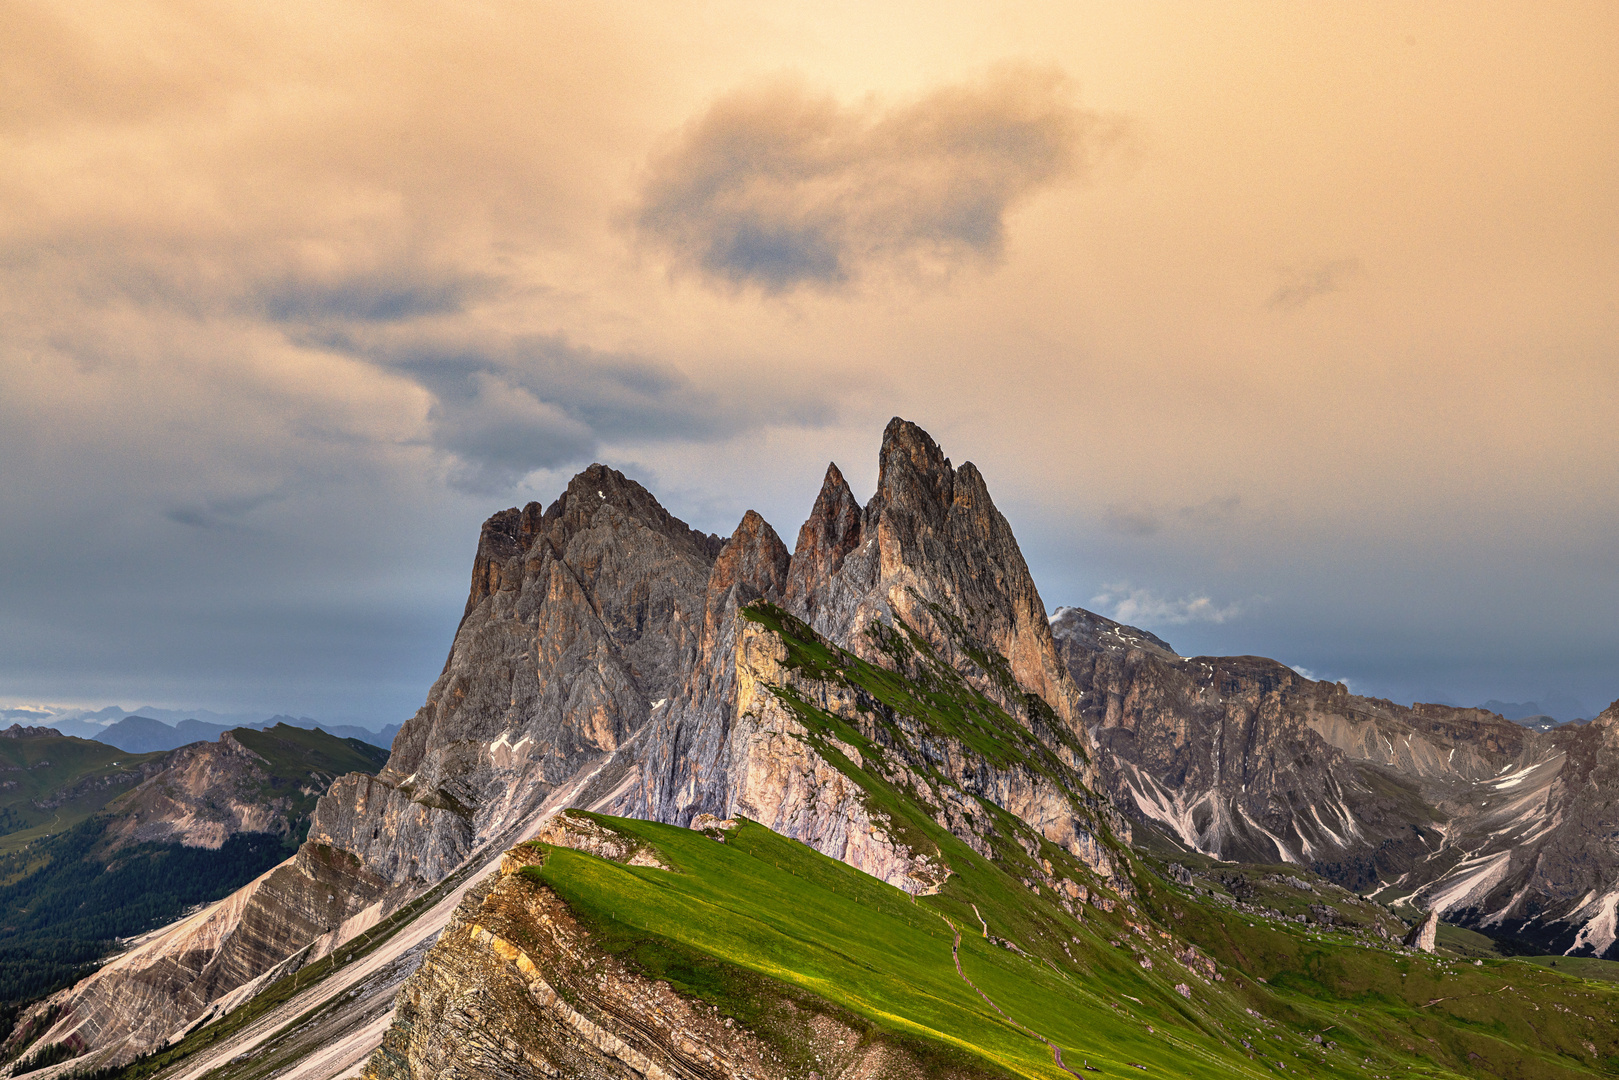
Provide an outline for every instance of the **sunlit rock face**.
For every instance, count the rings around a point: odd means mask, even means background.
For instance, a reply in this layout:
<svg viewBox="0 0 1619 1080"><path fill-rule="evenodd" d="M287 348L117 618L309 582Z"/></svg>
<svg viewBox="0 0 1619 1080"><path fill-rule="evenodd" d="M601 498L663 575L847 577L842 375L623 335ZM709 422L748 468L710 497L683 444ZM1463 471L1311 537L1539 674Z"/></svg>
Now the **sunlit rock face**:
<svg viewBox="0 0 1619 1080"><path fill-rule="evenodd" d="M1059 658L1044 608L1011 531L972 464L955 467L921 428L896 418L884 432L876 494L861 508L834 465L791 553L768 522L750 511L727 540L697 532L668 513L644 487L597 464L575 477L555 503L497 512L481 529L466 606L447 661L420 711L403 725L380 775L342 777L321 797L300 856L232 899L208 928L175 927L149 957L130 957L117 979L146 979L163 1004L146 1004L138 1034L117 1036L123 1057L150 1047L313 943L327 950L433 885L488 846L534 826L545 806L586 805L685 825L698 814L747 815L913 893L936 891L951 871L938 849L910 838L871 803L857 772L928 789L940 825L983 852L992 830L978 799L988 800L1023 821L1030 849L1040 837L1060 845L1106 879L1115 873L1102 836L1128 829L1110 807L1090 794L1095 755L1078 720L1079 692ZM1043 757L993 763L928 723L788 664L783 639L756 616L761 603L828 648L940 682L1000 716ZM83 1045L104 1048L127 1025L110 977L101 989L66 991ZM867 752L812 737L781 691L856 725L874 742Z"/></svg>
<svg viewBox="0 0 1619 1080"><path fill-rule="evenodd" d="M1041 600L1009 528L972 465L954 468L923 430L898 418L884 432L877 494L861 509L836 466L831 466L790 558L774 530L750 511L727 544L709 579L704 639L690 677L674 698L660 706L641 742L642 784L612 809L681 825L701 814L748 816L913 893L936 890L949 871L935 853L914 850L897 841L890 823L869 807L859 787L783 702L780 690L844 720L884 746L871 765L885 775L911 780L916 769L945 766L945 790L935 791L943 824L973 846L983 847L986 822L975 822L968 805L981 796L1010 811L1105 875L1112 869L1096 834L1102 819L1123 830L1105 806L1076 806L1073 796L1094 778L1083 734L1070 723L1078 692L1061 666ZM890 636L913 634L950 673L1006 710L1014 722L1052 737L1069 780L1060 786L1034 769L991 766L959 742L901 715L884 717L903 734L873 726L871 704L849 689L794 669L778 636L744 611L755 600L779 606L819 639L879 665L903 664ZM865 766L859 751L839 745L838 756Z"/></svg>
<svg viewBox="0 0 1619 1080"><path fill-rule="evenodd" d="M811 515L799 532L785 604L819 633L863 655L875 655L863 631L874 621L899 618L925 635L936 650L988 693L1016 709L1015 695L971 654L979 651L1002 658L1020 692L1034 692L1064 719L1072 717L1075 689L1057 656L1046 611L1009 524L994 506L981 473L969 462L956 469L923 429L896 417L887 427L880 453L878 491L857 515L852 495L835 465L829 469Z"/></svg>
<svg viewBox="0 0 1619 1080"><path fill-rule="evenodd" d="M579 473L556 503L496 513L482 528L467 605L447 662L421 710L402 727L382 775L341 777L318 801L306 844L295 858L200 916L172 927L149 945L47 1003L63 1013L46 1037L126 1060L151 1049L232 993L316 944L326 951L447 875L485 842L508 831L541 806L559 784L599 763L645 724L653 700L667 696L692 666L703 632L706 587L721 540L693 531L667 513L645 489L602 465ZM224 749L194 753L183 784L164 798L185 803L163 818L166 833L210 841L229 807L227 780L245 767ZM157 817L149 813L140 829L158 828Z"/></svg>
<svg viewBox="0 0 1619 1080"><path fill-rule="evenodd" d="M564 494L543 513L538 504L497 514L484 525L475 562L471 594L449 658L424 707L402 727L382 779L413 801L460 814L480 839L494 835L550 788L575 774L585 761L615 750L645 723L654 701L669 697L693 665L704 631L707 586L721 540L695 532L667 513L645 489L604 466L594 466L575 477Z"/></svg>

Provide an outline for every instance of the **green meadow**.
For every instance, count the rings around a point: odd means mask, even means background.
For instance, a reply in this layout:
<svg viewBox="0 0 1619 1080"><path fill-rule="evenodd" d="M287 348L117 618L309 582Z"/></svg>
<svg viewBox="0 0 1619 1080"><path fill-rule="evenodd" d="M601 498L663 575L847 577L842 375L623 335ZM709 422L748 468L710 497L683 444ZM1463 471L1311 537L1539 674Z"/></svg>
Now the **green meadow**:
<svg viewBox="0 0 1619 1080"><path fill-rule="evenodd" d="M619 864L565 848L547 848L545 862L524 872L565 899L605 950L750 1024L765 1020L775 985L827 1001L879 1032L934 1046L941 1057L1009 1076L1061 1078L1045 1039L1061 1047L1066 1067L1084 1075L1085 1064L1106 1074L1199 1077L1276 1075L1553 1077L1612 1074L1619 1065L1608 1018L1619 1000L1614 988L1523 961L1422 955L1372 946L1342 933L1233 911L1135 868L1140 887L1135 919L1123 905L1112 915L1087 908L1082 922L1056 909L981 859L971 875L954 876L940 895L915 898L749 821L717 840L710 834L640 821L594 818L656 848L675 872ZM1172 958L1160 926L1196 943L1221 963L1222 981L1203 982ZM1028 911L1019 941L992 914L1011 905ZM956 972L950 949L957 928L963 973L1000 1008L990 1006ZM975 903L995 936L1016 949L986 940Z"/></svg>

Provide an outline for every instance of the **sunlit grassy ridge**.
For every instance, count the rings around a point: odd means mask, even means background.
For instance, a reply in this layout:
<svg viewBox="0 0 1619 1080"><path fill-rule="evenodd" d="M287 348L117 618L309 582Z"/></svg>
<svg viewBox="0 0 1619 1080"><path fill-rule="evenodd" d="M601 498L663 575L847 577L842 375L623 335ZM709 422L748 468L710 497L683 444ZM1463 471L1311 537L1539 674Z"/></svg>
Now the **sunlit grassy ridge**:
<svg viewBox="0 0 1619 1080"><path fill-rule="evenodd" d="M1475 1076L1548 1077L1613 1074L1615 1049L1610 1022L1619 993L1520 961L1472 961L1375 949L1319 929L1240 915L1164 882L1147 880L1137 926L1151 918L1228 959L1225 983L1202 983L1167 955L1157 926L1144 944L1125 911L1073 921L1056 962L1032 956L1033 941L1021 953L986 942L969 905L987 906L968 892L916 899L749 821L717 841L706 834L641 821L595 818L654 846L676 872L618 864L565 848L548 848L544 864L524 872L565 899L602 948L747 1022L761 1013L756 982L728 977L727 968L744 970L823 998L880 1029L932 1041L953 1052L975 1055L984 1067L1016 1076L1062 1078L1040 1034L1060 1046L1070 1069L1084 1061L1115 1075L1139 1063L1152 1075L1195 1077L1274 1075L1279 1069L1309 1076ZM961 930L962 969L1011 1019L1001 1017L958 977L951 960L952 923ZM1140 953L1110 943L1134 932ZM1175 983L1189 985L1189 999L1174 992Z"/></svg>
<svg viewBox="0 0 1619 1080"><path fill-rule="evenodd" d="M929 1039L972 1054L1014 1076L1063 1077L1047 1047L1019 1023L1058 1043L1071 1067L1084 1060L1117 1068L1133 1060L1164 1070L1177 1061L1207 1076L1255 1076L1255 1068L1243 1055L1204 1036L1155 982L1115 962L1061 970L986 942L969 906L965 926L946 912L959 906L930 896L914 902L903 892L747 821L719 842L701 833L639 821L597 818L654 845L678 872L622 865L563 848L549 848L545 864L525 872L555 890L593 931L599 945L744 1018L755 1006L726 993L726 980L691 960L691 953L789 983L845 1008L884 1029ZM962 969L1016 1024L999 1015L957 975L952 958L953 923L961 928ZM1120 990L1154 999L1150 1005L1122 998ZM1075 936L1092 936L1070 920ZM1095 952L1095 940L1080 947Z"/></svg>

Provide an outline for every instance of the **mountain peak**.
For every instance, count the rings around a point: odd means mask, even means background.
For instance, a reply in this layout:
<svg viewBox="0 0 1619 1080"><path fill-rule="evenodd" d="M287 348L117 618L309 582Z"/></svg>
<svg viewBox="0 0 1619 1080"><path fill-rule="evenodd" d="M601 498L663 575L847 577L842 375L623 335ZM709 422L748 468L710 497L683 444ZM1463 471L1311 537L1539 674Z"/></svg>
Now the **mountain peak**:
<svg viewBox="0 0 1619 1080"><path fill-rule="evenodd" d="M26 726L14 722L10 727L0 732L0 738L21 739L26 738L61 737L61 732L55 728Z"/></svg>
<svg viewBox="0 0 1619 1080"><path fill-rule="evenodd" d="M773 528L761 515L750 509L745 514L733 534L726 542L715 562L708 587L709 595L740 583L746 585L758 595L779 597L786 584L790 561L789 553Z"/></svg>
<svg viewBox="0 0 1619 1080"><path fill-rule="evenodd" d="M809 516L800 529L792 559L785 594L788 605L802 612L806 619L813 619L819 601L818 586L838 572L847 556L861 541L862 510L836 463L829 463L822 486Z"/></svg>
<svg viewBox="0 0 1619 1080"><path fill-rule="evenodd" d="M886 427L879 456L879 476L875 503L882 506L924 507L942 512L952 502L955 474L949 460L927 432L917 425L895 416Z"/></svg>
<svg viewBox="0 0 1619 1080"><path fill-rule="evenodd" d="M722 539L696 531L668 512L645 487L616 470L595 462L573 478L564 492L544 513L541 528L548 533L570 536L588 526L602 509L609 507L683 545L691 547L711 559L717 554Z"/></svg>

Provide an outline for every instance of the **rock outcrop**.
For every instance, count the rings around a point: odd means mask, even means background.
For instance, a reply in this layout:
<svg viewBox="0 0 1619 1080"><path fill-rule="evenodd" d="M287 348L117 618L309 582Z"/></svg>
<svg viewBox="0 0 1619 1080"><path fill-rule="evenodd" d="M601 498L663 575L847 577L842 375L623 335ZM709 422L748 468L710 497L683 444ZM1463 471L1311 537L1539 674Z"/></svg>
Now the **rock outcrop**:
<svg viewBox="0 0 1619 1080"><path fill-rule="evenodd" d="M924 431L896 417L884 433L877 493L861 510L836 466L832 464L791 558L770 526L750 511L716 562L707 591L703 641L690 676L678 694L656 713L642 743L642 785L614 807L616 812L684 825L700 814L747 816L913 893L936 890L949 869L933 845L907 847L850 766L913 783L919 774L936 774L944 823L971 846L986 846L984 825L973 823L973 799L987 798L1107 876L1112 872L1097 830L1123 827L1104 805L1075 803L1093 777L1083 732L1069 724L1079 694L1059 662L1042 603L1008 525L993 505L981 476L970 463L956 470ZM1056 751L1050 770L986 762L966 744L897 709L791 662L777 624L748 614L756 600L803 620L796 632L879 666L912 665L929 679L964 681L960 694L980 693L1007 722ZM873 742L866 752L812 736L795 701L839 718Z"/></svg>
<svg viewBox="0 0 1619 1080"><path fill-rule="evenodd" d="M723 544L671 517L643 487L598 464L577 475L556 503L498 512L482 528L467 605L445 666L421 710L402 726L382 774L345 776L316 802L308 840L295 858L219 904L40 1006L61 1014L44 1039L103 1053L101 1062L124 1060L152 1048L235 991L296 956L311 960L436 883L477 849L529 819L562 784L603 763L647 722L653 701L668 697L690 671L702 640L709 573Z"/></svg>
<svg viewBox="0 0 1619 1080"><path fill-rule="evenodd" d="M298 787L272 794L269 763L227 731L217 742L192 744L171 752L162 761L161 770L119 800L106 834L115 848L139 842L172 843L217 849L231 836L241 833L270 833L284 836L303 823L293 811ZM306 796L319 793L308 790L310 777L303 778ZM329 776L313 779L323 787L331 781Z"/></svg>
<svg viewBox="0 0 1619 1080"><path fill-rule="evenodd" d="M319 958L304 952L305 947L371 908L392 910L409 895L365 870L352 855L306 844L297 855L231 896L187 918L113 960L90 977L43 1004L56 1015L39 1044L61 1044L79 1051L99 1051L101 1063L125 1061L163 1045L172 1033L185 1028L214 1003L301 952L305 961Z"/></svg>
<svg viewBox="0 0 1619 1080"><path fill-rule="evenodd" d="M1403 939L1403 944L1407 947L1430 953L1435 952L1438 925L1440 921L1438 911L1428 911L1421 920Z"/></svg>
<svg viewBox="0 0 1619 1080"><path fill-rule="evenodd" d="M1023 708L1022 694L1034 693L1066 721L1072 718L1076 690L1058 658L1044 606L1008 523L994 506L981 473L969 462L957 469L921 427L896 417L886 428L880 454L877 492L857 517L852 494L836 466L830 466L811 515L800 530L785 605L821 635L869 658L877 654L864 631L875 622L899 619L922 634L939 653L988 694L1015 711Z"/></svg>
<svg viewBox="0 0 1619 1080"><path fill-rule="evenodd" d="M11 739L27 739L51 737L62 737L62 733L55 728L48 727L26 726L18 723L14 723L9 727L0 732L0 737Z"/></svg>

